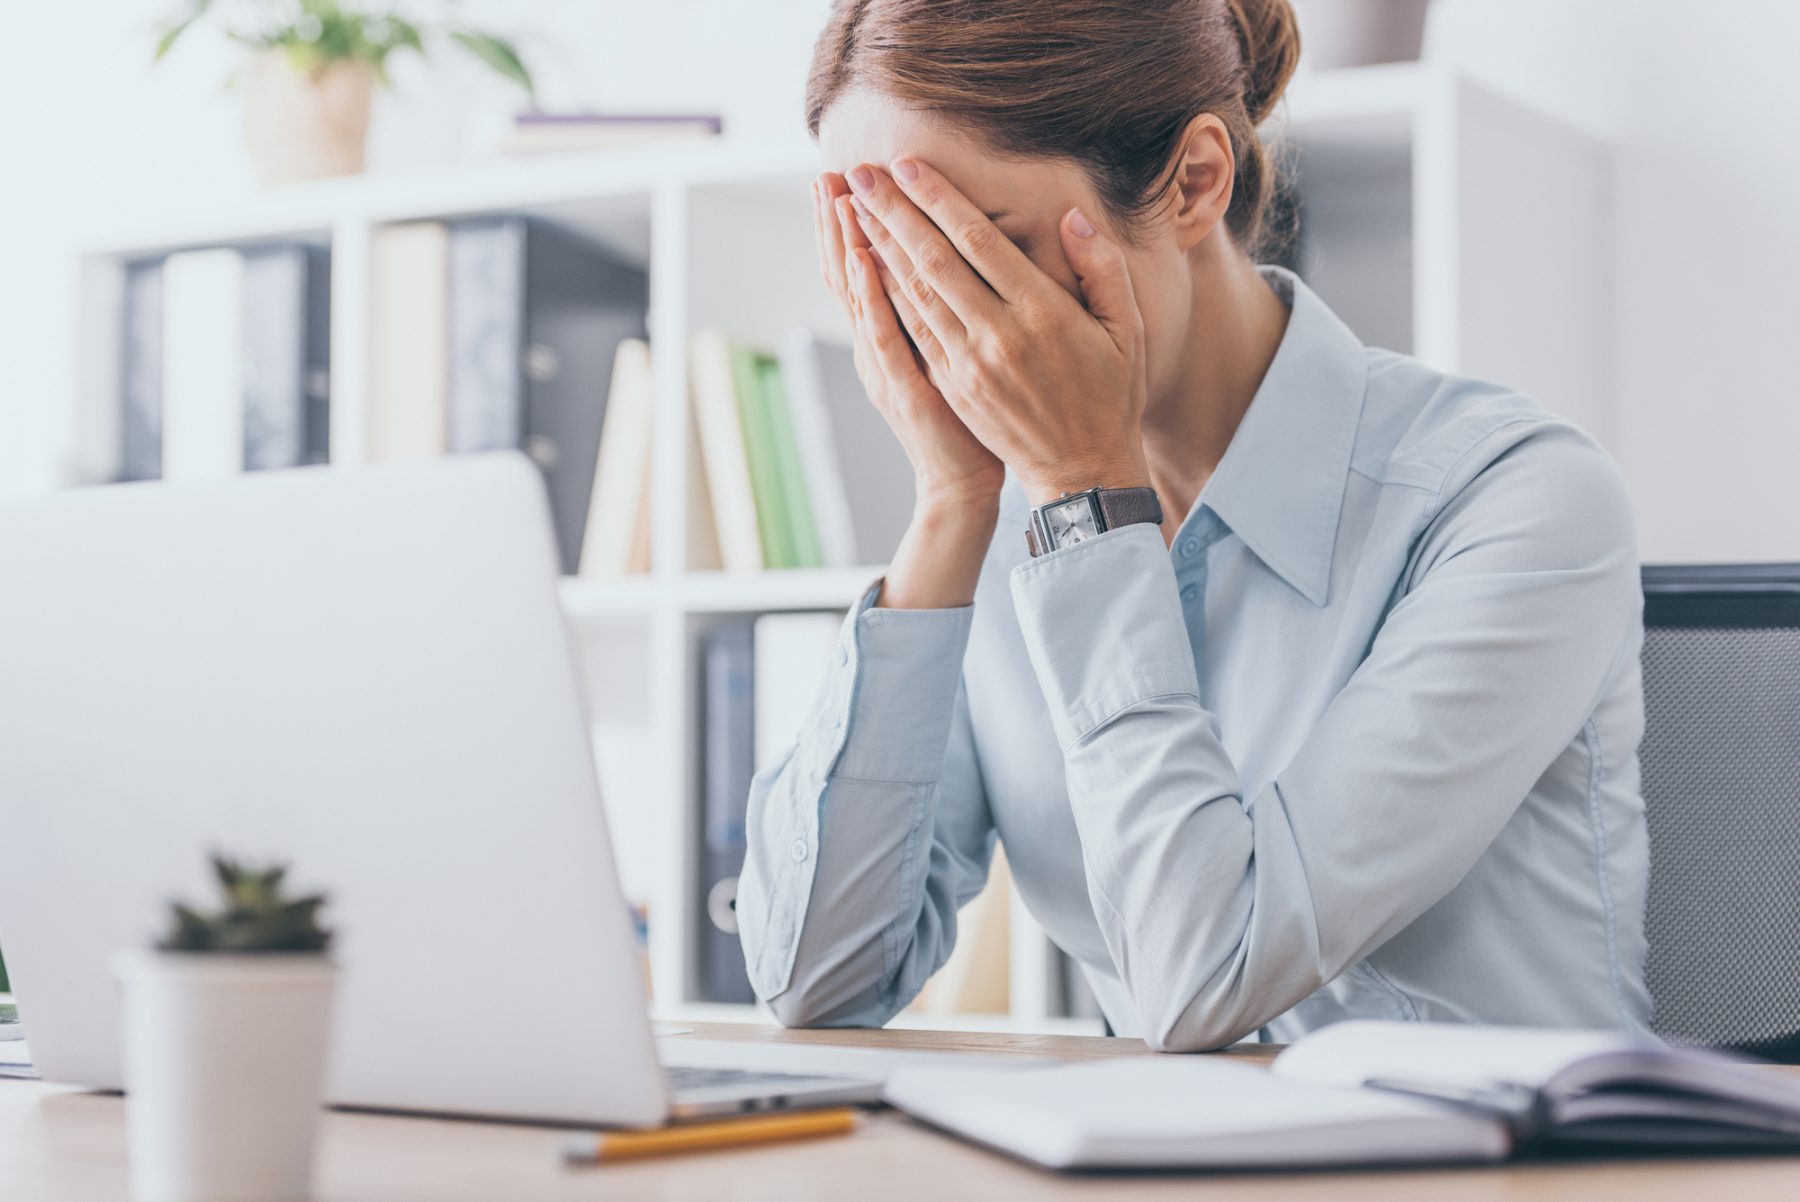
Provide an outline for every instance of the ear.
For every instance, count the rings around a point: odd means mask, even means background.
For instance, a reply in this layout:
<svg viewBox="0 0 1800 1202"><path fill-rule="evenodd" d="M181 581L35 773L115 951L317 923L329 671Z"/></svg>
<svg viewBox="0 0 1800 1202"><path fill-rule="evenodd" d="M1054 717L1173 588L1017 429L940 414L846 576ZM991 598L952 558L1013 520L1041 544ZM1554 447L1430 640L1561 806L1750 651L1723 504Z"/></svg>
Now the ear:
<svg viewBox="0 0 1800 1202"><path fill-rule="evenodd" d="M1199 244L1219 226L1229 209L1235 177L1235 162L1229 131L1215 114L1205 113L1196 117L1188 124L1178 145L1176 162L1171 184L1174 230L1180 250L1187 251Z"/></svg>

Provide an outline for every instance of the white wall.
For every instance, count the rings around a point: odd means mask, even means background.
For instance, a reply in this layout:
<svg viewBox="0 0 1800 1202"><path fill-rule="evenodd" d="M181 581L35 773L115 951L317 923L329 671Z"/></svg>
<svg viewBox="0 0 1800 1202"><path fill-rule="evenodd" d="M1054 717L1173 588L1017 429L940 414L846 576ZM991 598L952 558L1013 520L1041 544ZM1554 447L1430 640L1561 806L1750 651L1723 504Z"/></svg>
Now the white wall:
<svg viewBox="0 0 1800 1202"><path fill-rule="evenodd" d="M1800 40L1800 4L1786 0L1437 0L1430 37L1432 53L1457 61L1491 84L1590 128L1616 144L1615 322L1611 444L1635 490L1647 559L1800 558L1800 473L1789 463L1800 443L1800 385L1790 361L1800 327L1800 159L1791 141L1800 127L1800 73L1790 61ZM144 62L163 0L87 0L83 4L34 5L9 28L16 52L0 76L0 150L11 182L0 191L8 261L0 277L0 495L46 488L59 476L77 355L71 247L108 212L163 196L232 196L249 188L232 97L220 87L232 59L228 47L198 40L154 73ZM552 105L719 108L737 133L793 137L806 52L827 0L657 0L653 3L483 0L471 8L523 36ZM371 166L391 170L457 160L490 135L513 98L464 63L401 64L395 91L379 103Z"/></svg>
<svg viewBox="0 0 1800 1202"><path fill-rule="evenodd" d="M1800 3L1771 0L1438 0L1431 36L1434 49L1502 88L1583 122L1615 144L1615 323L1611 448L1628 474L1638 509L1646 560L1800 559L1800 380L1793 363L1800 328L1800 158L1793 145L1800 128Z"/></svg>

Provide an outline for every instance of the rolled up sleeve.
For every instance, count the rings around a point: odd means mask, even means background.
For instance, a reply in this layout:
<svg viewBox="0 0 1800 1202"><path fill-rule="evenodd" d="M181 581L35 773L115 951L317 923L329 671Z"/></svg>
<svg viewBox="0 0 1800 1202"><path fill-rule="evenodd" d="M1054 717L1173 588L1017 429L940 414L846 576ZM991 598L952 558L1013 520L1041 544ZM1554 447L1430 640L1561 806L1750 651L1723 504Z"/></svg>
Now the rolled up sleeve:
<svg viewBox="0 0 1800 1202"><path fill-rule="evenodd" d="M897 610L874 608L877 584L847 617L812 716L788 753L755 777L749 801L746 866L740 882L739 923L752 985L781 1021L790 1025L880 1025L903 1006L950 954L956 912L984 883L992 839L960 686L973 609Z"/></svg>

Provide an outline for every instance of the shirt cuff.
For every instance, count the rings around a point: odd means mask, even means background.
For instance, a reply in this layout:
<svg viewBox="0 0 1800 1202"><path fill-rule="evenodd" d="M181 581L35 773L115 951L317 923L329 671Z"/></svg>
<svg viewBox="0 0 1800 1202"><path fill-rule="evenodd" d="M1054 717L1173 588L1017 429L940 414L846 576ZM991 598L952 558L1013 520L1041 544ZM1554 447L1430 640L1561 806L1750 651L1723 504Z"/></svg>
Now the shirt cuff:
<svg viewBox="0 0 1800 1202"><path fill-rule="evenodd" d="M851 612L840 637L839 662L847 678L834 720L844 723L845 738L832 775L860 779L899 782L932 782L941 775L974 607L923 610L874 607L882 585L878 581Z"/></svg>
<svg viewBox="0 0 1800 1202"><path fill-rule="evenodd" d="M1200 696L1193 653L1171 560L1157 527L1139 522L1022 563L1013 570L1011 583L1016 613L1061 746L1067 751L1119 715L1156 697Z"/></svg>

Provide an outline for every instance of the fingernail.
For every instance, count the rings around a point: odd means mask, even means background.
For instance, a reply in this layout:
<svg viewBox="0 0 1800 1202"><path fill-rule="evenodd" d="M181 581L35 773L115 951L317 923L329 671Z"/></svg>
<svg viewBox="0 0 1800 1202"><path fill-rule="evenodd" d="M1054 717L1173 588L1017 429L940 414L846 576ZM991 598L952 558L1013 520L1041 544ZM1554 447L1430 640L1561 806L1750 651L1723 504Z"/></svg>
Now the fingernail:
<svg viewBox="0 0 1800 1202"><path fill-rule="evenodd" d="M859 217L865 221L873 221L873 215L867 207L859 197L851 197L850 200L853 208Z"/></svg>
<svg viewBox="0 0 1800 1202"><path fill-rule="evenodd" d="M1096 232L1094 227L1079 208L1071 210L1069 217L1069 225L1071 230L1077 237L1086 238L1093 236Z"/></svg>
<svg viewBox="0 0 1800 1202"><path fill-rule="evenodd" d="M859 165L848 174L848 181L857 192L865 192L870 190L874 184L873 174L868 167Z"/></svg>
<svg viewBox="0 0 1800 1202"><path fill-rule="evenodd" d="M915 181L919 174L918 164L909 158L896 159L892 164L893 175L903 183L909 184Z"/></svg>

